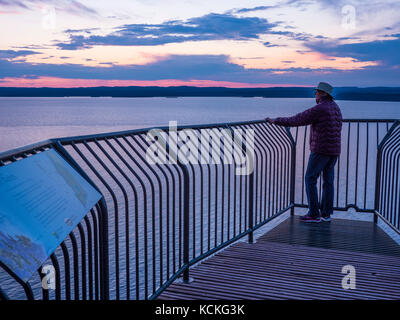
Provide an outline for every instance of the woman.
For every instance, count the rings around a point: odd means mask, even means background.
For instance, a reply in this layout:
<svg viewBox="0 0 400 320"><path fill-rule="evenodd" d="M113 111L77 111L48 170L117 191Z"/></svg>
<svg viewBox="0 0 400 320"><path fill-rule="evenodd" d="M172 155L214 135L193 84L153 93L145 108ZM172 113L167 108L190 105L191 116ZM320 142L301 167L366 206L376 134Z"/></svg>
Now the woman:
<svg viewBox="0 0 400 320"><path fill-rule="evenodd" d="M269 123L290 127L311 125L310 136L310 155L305 178L305 184L308 203L308 213L299 219L304 222L319 222L324 221L329 222L333 209L334 187L334 167L341 150L341 141L342 115L339 107L335 102L332 96L332 86L324 82L320 82L318 86L315 90L316 105L313 107L292 117L282 117L274 119L266 118ZM317 180L322 171L323 183L322 198L320 204L318 203Z"/></svg>

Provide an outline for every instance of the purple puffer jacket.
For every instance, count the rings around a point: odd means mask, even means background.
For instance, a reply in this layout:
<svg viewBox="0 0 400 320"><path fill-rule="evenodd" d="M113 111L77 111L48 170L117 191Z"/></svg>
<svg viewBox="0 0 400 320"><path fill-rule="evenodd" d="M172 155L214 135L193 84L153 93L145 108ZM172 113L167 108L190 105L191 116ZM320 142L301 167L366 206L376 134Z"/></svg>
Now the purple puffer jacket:
<svg viewBox="0 0 400 320"><path fill-rule="evenodd" d="M327 155L340 155L341 149L341 141L342 115L339 107L335 102L323 97L319 100L315 106L292 117L281 117L274 120L274 124L290 127L299 126L311 125L310 138L310 148L311 152L314 152Z"/></svg>

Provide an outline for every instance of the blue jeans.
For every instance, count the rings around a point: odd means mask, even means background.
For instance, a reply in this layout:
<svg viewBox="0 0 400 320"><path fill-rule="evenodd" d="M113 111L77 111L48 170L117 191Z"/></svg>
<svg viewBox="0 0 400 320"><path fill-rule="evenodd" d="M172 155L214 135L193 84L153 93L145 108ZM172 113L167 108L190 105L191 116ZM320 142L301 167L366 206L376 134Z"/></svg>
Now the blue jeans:
<svg viewBox="0 0 400 320"><path fill-rule="evenodd" d="M334 167L338 157L311 152L305 177L305 185L309 209L308 215L315 217L320 215L319 208L324 216L330 216L333 211L334 187ZM316 183L322 171L323 184L322 187L322 198L320 205L318 202L318 193Z"/></svg>

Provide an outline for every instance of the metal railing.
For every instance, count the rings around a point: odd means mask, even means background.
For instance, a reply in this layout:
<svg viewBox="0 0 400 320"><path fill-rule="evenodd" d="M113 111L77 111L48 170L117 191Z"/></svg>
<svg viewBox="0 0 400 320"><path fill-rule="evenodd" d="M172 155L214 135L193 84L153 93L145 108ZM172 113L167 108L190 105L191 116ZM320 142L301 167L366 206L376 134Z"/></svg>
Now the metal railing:
<svg viewBox="0 0 400 320"><path fill-rule="evenodd" d="M400 227L400 145L400 121L396 121L378 147L377 164L376 176L377 174L374 210L375 214L374 219L376 223L378 217L385 221L392 229L399 233Z"/></svg>
<svg viewBox="0 0 400 320"><path fill-rule="evenodd" d="M379 145L382 140L387 138L392 134L390 130L395 124L395 120L381 119L344 119L342 129L342 139L341 154L335 167L335 187L334 210L339 211L346 211L352 208L359 212L375 212L375 205L374 203L376 191L369 186L375 186L377 174L376 168L377 164ZM296 148L297 166L295 186L296 192L295 207L307 207L307 202L304 182L303 184L309 153L309 127L290 128L296 142ZM319 197L321 197L322 187L322 179L319 177Z"/></svg>
<svg viewBox="0 0 400 320"><path fill-rule="evenodd" d="M145 157L153 142L147 135L151 128L112 133L55 139L0 154L0 167L53 147L85 178L104 196L46 263L55 265L57 280L55 291L41 289L41 275L24 283L11 274L11 280L0 282L0 297L9 293L8 287L20 294L17 298L67 299L153 299L181 275L183 281L190 281L189 270L191 266L241 238L248 236L249 242L253 242L253 231L287 211L294 215L294 207L306 207L303 183L308 152L308 128L285 128L269 124L264 121L177 127L177 134L184 134L185 130L192 129L180 147L194 148L204 133L216 137L209 141L209 148L199 150L200 163L169 161L177 158L174 147L166 143L165 164L150 164ZM335 210L347 210L351 208L361 212L370 212L381 218L395 229L399 231L399 181L400 125L393 120L361 120L344 120L342 153L336 167ZM254 131L254 158L249 160L254 168L249 175L237 175L235 170L244 164L239 160L247 155L246 138L233 140L236 147L229 142L238 130ZM231 164L223 160L232 151L234 155ZM21 297L18 285L22 286L25 296ZM156 128L166 133L169 127Z"/></svg>

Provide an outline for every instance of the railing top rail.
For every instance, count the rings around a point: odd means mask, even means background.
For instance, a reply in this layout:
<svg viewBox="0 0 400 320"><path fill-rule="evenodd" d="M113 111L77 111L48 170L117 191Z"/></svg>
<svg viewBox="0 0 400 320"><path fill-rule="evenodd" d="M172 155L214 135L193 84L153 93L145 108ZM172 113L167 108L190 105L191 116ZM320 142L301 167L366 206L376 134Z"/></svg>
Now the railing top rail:
<svg viewBox="0 0 400 320"><path fill-rule="evenodd" d="M97 134L78 136L68 137L53 139L59 141L63 144L66 144L73 141L75 142L88 141L95 139L102 139L110 137L117 137L129 135L142 134L154 129L158 129L164 131L169 129L169 126L159 126L155 127L151 127L120 131L116 132L103 133ZM224 123L205 124L191 125L181 125L177 126L177 130L190 129L207 129L227 126L244 125L262 123L266 120L253 120L251 121L234 122Z"/></svg>
<svg viewBox="0 0 400 320"><path fill-rule="evenodd" d="M14 157L18 157L23 155L27 153L30 153L35 150L42 148L48 147L53 143L52 139L48 139L46 140L40 141L36 143L16 148L5 151L0 153L0 161L6 161Z"/></svg>
<svg viewBox="0 0 400 320"><path fill-rule="evenodd" d="M90 141L96 139L103 139L111 137L119 137L128 135L143 134L153 129L157 129L165 131L170 128L167 126L159 126L155 127L151 127L128 130L95 134L48 139L32 144L21 147L8 150L0 153L0 161L6 161L12 157L16 157L40 148L46 147L51 145L57 141L63 144L67 144L71 142L75 142L77 143L85 141ZM256 124L265 122L264 118L263 120L256 120L232 122L207 124L193 124L176 126L178 130L189 129L207 129L228 126L245 125ZM348 118L343 120L343 122L358 122L393 123L400 120L400 119L354 119Z"/></svg>
<svg viewBox="0 0 400 320"><path fill-rule="evenodd" d="M400 120L400 119L367 119L351 118L347 118L342 120L344 121L342 122L366 122L383 123L392 122L392 123Z"/></svg>

